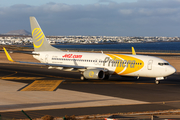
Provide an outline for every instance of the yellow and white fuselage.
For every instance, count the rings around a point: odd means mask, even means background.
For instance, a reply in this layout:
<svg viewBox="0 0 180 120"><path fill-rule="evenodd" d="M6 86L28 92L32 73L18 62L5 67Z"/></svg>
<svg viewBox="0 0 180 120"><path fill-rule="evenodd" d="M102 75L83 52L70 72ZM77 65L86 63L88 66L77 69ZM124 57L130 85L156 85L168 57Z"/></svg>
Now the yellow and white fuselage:
<svg viewBox="0 0 180 120"><path fill-rule="evenodd" d="M150 77L154 78L161 79L172 74L176 71L174 67L173 67L166 61L162 59L156 57L150 56L138 55L118 54L110 54L94 53L74 52L51 52L46 51L42 52L35 52L40 55L34 55L34 57L43 63L54 64L66 65L71 66L74 68L73 66L81 66L85 68L81 70L84 71L87 69L92 69L92 70L91 74L95 69L100 70L104 70L106 74L110 75L115 74L117 74L123 76L145 77ZM88 79L92 78L92 73L91 76L90 74Z"/></svg>

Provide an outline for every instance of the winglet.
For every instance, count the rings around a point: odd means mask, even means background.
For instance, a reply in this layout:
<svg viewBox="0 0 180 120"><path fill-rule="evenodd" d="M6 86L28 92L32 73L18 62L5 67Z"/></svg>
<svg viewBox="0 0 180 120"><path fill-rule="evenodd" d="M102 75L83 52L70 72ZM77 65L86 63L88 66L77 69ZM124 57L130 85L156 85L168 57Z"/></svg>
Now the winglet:
<svg viewBox="0 0 180 120"><path fill-rule="evenodd" d="M4 46L3 48L8 60L12 62L15 62L11 57L5 48Z"/></svg>
<svg viewBox="0 0 180 120"><path fill-rule="evenodd" d="M136 55L136 53L134 47L132 47L132 55Z"/></svg>

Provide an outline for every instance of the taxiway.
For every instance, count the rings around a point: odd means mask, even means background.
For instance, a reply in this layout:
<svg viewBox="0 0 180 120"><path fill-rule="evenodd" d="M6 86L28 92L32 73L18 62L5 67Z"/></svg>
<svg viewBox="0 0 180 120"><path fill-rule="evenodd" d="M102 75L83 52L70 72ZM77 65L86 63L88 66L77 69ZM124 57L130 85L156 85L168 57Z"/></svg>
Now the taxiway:
<svg viewBox="0 0 180 120"><path fill-rule="evenodd" d="M136 112L162 110L179 109L180 107L180 75L177 73L173 75L168 77L168 79L163 81L158 85L154 84L154 79L148 78L142 78L138 79L132 78L127 78L118 76L114 76L107 80L96 80L80 81L80 73L69 72L65 72L57 70L48 70L46 66L36 66L32 65L18 64L0 63L0 101L0 113L2 116L14 118L27 118L21 111L22 110L26 111L32 118L36 118L41 117L47 114L51 115L55 117L62 117L66 115L87 115L98 114L134 112ZM28 85L34 82L36 79L41 81L46 80L61 80L60 85L53 91L20 91Z"/></svg>

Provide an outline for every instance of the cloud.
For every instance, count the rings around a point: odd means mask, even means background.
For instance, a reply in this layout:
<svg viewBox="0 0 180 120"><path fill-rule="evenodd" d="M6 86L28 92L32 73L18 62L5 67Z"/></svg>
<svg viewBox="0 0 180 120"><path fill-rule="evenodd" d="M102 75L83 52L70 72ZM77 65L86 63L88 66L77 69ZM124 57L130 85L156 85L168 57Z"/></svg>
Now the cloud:
<svg viewBox="0 0 180 120"><path fill-rule="evenodd" d="M118 11L122 14L127 15L132 15L133 14L133 10L131 9L121 9Z"/></svg>
<svg viewBox="0 0 180 120"><path fill-rule="evenodd" d="M40 7L41 8L43 9L41 10L48 12L48 11L53 12L64 12L72 10L71 7L71 6L64 4L63 4L49 3L47 4L46 4Z"/></svg>
<svg viewBox="0 0 180 120"><path fill-rule="evenodd" d="M23 4L10 6L11 7L0 7L0 33L5 33L11 30L25 29L30 31L29 16L34 16L36 17L44 32L48 35L106 35L129 36L180 36L179 29L178 25L180 24L180 0L139 0L138 2L124 3L116 3L109 0L100 0L97 4L81 5L71 5L60 3L49 3L39 6L32 6ZM101 4L101 2L108 2L108 4Z"/></svg>

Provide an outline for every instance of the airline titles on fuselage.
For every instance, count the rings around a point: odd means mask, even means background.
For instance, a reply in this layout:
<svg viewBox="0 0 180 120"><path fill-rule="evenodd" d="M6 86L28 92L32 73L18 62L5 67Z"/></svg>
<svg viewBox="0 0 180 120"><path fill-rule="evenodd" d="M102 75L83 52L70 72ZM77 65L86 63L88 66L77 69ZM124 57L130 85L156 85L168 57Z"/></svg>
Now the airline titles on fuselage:
<svg viewBox="0 0 180 120"><path fill-rule="evenodd" d="M110 57L106 57L104 60L103 65L104 67L107 62L108 66L117 67L125 67L130 68L128 67L133 68L135 67L135 64L140 65L143 63L136 63L136 61L134 60L121 60L116 58L112 59Z"/></svg>
<svg viewBox="0 0 180 120"><path fill-rule="evenodd" d="M111 57L105 57L104 60L100 60L99 58L99 60L95 59L95 60L82 59L82 55L66 54L64 55L60 58L56 56L54 56L53 55L52 60L69 61L73 61L86 62L92 62L96 65L101 65L102 63L102 66L115 67L119 67L134 68L136 64L137 65L142 65L142 63L137 63L136 60L128 60L116 59L118 58L111 59Z"/></svg>
<svg viewBox="0 0 180 120"><path fill-rule="evenodd" d="M66 58L82 58L82 55L78 55L70 54L66 54L61 57Z"/></svg>

